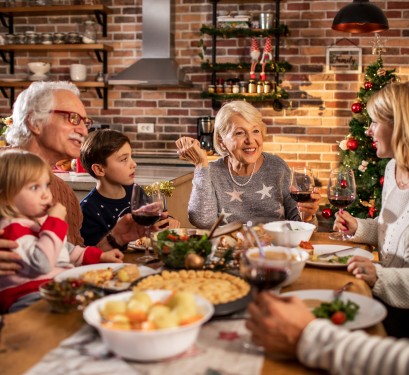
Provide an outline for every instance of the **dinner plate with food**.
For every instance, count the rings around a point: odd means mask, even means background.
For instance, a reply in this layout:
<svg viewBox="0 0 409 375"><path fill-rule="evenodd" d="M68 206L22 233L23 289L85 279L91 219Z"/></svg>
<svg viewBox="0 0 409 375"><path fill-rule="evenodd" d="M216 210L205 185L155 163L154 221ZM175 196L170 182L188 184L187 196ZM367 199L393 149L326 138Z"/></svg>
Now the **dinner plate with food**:
<svg viewBox="0 0 409 375"><path fill-rule="evenodd" d="M334 290L316 289L318 290L303 290L288 292L280 295L284 297L294 296L303 300L312 311L317 318L329 319L332 323L351 330L367 328L372 326L382 321L387 316L387 311L383 304L376 300L356 293L348 292L343 292L338 299L334 299Z"/></svg>
<svg viewBox="0 0 409 375"><path fill-rule="evenodd" d="M157 271L145 266L138 266L134 264L116 263L101 263L97 264L75 267L62 272L55 276L54 280L58 282L68 279L79 279L94 287L100 288L108 292L117 292L126 290L138 279L158 272Z"/></svg>
<svg viewBox="0 0 409 375"><path fill-rule="evenodd" d="M242 278L226 272L205 270L191 270L169 271L165 270L159 274L145 277L135 282L134 290L144 291L154 289L162 290L185 291L200 295L210 301L215 307L215 316L227 315L244 309L251 300L250 289L250 285Z"/></svg>
<svg viewBox="0 0 409 375"><path fill-rule="evenodd" d="M320 244L314 244L312 249L306 250L310 253L310 257L307 261L306 264L313 266L328 268L346 268L349 259L354 256L361 256L373 261L374 257L371 252L358 247L350 247L346 245Z"/></svg>

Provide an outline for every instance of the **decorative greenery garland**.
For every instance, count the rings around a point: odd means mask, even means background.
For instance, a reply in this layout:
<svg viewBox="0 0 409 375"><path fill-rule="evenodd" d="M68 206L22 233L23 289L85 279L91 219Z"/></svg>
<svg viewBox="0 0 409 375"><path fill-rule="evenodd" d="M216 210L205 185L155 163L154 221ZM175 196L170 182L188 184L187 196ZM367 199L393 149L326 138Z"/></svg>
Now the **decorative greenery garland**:
<svg viewBox="0 0 409 375"><path fill-rule="evenodd" d="M200 30L202 34L213 35L225 38L244 37L254 37L252 36L265 37L274 35L278 32L281 36L287 36L290 34L287 25L280 24L278 29L259 29L241 28L223 27L225 28L211 26L207 25L202 25Z"/></svg>
<svg viewBox="0 0 409 375"><path fill-rule="evenodd" d="M211 70L222 71L250 71L251 63L220 63L212 64L209 62L203 62L200 67L204 70L213 71ZM292 65L286 61L278 62L267 62L265 71L284 73L292 69ZM261 66L262 65L258 64L255 71L257 72L261 72Z"/></svg>

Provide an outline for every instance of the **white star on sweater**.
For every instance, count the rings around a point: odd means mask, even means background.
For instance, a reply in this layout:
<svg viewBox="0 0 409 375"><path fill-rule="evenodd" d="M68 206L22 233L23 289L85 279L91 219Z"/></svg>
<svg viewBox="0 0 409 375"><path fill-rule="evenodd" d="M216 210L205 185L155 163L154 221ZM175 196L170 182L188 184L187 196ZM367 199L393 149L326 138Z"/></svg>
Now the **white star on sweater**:
<svg viewBox="0 0 409 375"><path fill-rule="evenodd" d="M244 191L237 191L234 189L233 188L233 192L226 192L226 194L231 196L230 202L232 202L236 200L240 202L242 202L242 199L240 197L243 193L244 195Z"/></svg>
<svg viewBox="0 0 409 375"><path fill-rule="evenodd" d="M274 186L265 186L263 182L263 189L256 192L257 193L261 194L261 196L260 200L263 200L266 196L270 198L271 198L271 194L269 193L273 187Z"/></svg>
<svg viewBox="0 0 409 375"><path fill-rule="evenodd" d="M224 215L224 219L223 220L226 224L228 223L226 219L233 214L229 213L227 213L223 207L220 214Z"/></svg>

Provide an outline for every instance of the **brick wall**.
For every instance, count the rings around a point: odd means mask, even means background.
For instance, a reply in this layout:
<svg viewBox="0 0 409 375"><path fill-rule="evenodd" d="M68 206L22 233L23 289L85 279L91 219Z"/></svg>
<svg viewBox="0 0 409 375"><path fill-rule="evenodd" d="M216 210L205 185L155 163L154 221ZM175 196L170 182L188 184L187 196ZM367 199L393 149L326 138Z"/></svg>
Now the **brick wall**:
<svg viewBox="0 0 409 375"><path fill-rule="evenodd" d="M356 44L363 49L363 68L378 57L372 54L373 33L359 36L332 31L330 27L337 10L352 1L304 0L283 0L281 6L281 20L289 26L291 35L282 42L280 56L294 65L292 71L283 76L283 87L289 92L291 107L279 112L273 110L270 102L255 105L261 110L268 125L267 149L280 155L291 164L308 164L315 170L318 178L325 185L329 169L337 164L337 141L341 141L348 132L351 115L350 107L364 78L364 74L329 74L325 72L325 47ZM196 117L215 114L209 101L200 99L200 92L205 89L210 80L210 75L200 70L199 48L197 44L201 37L199 30L202 24L211 22L211 2L206 0L174 0L176 58L194 84L192 89L158 89L144 90L133 87L115 86L109 92L109 110L102 110L102 101L91 88L81 94L90 116L100 122L125 132L131 139L135 151L170 151L175 149L174 142L180 135L196 135ZM113 14L108 16L108 37L99 39L115 48L109 55L109 74L115 74L141 57L142 0L109 0L103 2L113 8ZM386 51L383 56L385 68L395 68L402 81L407 81L409 73L408 57L409 47L408 29L409 1L371 1L385 11L390 23L390 30L381 34L386 41ZM93 54L67 52L45 53L17 53L17 72L26 72L26 63L30 61L48 61L52 63L52 79L69 79L68 68L69 64L78 62L87 64L90 76L94 77L101 68ZM70 16L15 18L16 32L34 30L40 32L75 31L87 16ZM250 40L240 39L220 42L218 52L221 60L228 61L238 59L249 61ZM218 8L231 11L248 10L256 13L274 9L272 2L227 3L222 1ZM142 122L151 122L155 124L155 134L137 134L136 125ZM10 114L8 101L0 97L0 114ZM6 64L0 64L0 75L8 72ZM207 45L210 39L204 38ZM2 34L7 31L1 27Z"/></svg>

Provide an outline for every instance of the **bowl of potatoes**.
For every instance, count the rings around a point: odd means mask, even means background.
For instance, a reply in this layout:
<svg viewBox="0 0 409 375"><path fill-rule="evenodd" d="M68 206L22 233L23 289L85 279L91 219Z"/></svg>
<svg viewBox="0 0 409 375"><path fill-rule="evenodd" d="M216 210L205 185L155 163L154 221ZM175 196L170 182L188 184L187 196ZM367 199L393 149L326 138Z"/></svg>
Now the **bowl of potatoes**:
<svg viewBox="0 0 409 375"><path fill-rule="evenodd" d="M140 361L157 361L172 357L182 353L191 347L196 340L201 327L214 314L214 307L209 301L197 295L187 292L175 292L163 290L148 290L143 292L135 290L112 295L99 299L88 306L84 311L84 318L87 323L98 330L104 342L112 352L123 358Z"/></svg>

